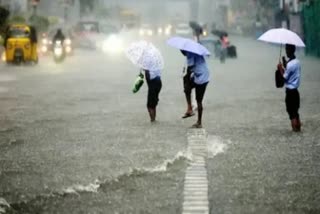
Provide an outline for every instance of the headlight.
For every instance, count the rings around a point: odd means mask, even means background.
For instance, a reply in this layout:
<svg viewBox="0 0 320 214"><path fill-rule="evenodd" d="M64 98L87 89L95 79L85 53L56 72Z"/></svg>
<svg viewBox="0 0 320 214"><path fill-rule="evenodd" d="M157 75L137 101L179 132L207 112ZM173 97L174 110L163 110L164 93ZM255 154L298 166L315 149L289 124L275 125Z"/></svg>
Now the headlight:
<svg viewBox="0 0 320 214"><path fill-rule="evenodd" d="M4 51L1 56L2 61L5 62L6 60L6 55Z"/></svg>
<svg viewBox="0 0 320 214"><path fill-rule="evenodd" d="M72 48L69 46L68 45L65 49L66 53L71 53L72 52Z"/></svg>
<svg viewBox="0 0 320 214"><path fill-rule="evenodd" d="M55 48L54 50L54 54L57 56L61 56L63 52L64 51L60 48Z"/></svg>
<svg viewBox="0 0 320 214"><path fill-rule="evenodd" d="M207 36L207 31L204 31L203 34L203 36Z"/></svg>
<svg viewBox="0 0 320 214"><path fill-rule="evenodd" d="M43 40L42 38L42 44L47 45L48 44L48 40L44 38Z"/></svg>
<svg viewBox="0 0 320 214"><path fill-rule="evenodd" d="M141 29L139 32L139 33L142 37L145 33L144 30Z"/></svg>
<svg viewBox="0 0 320 214"><path fill-rule="evenodd" d="M158 34L162 34L163 32L163 30L160 26L158 29Z"/></svg>
<svg viewBox="0 0 320 214"><path fill-rule="evenodd" d="M46 46L42 46L41 49L42 52L45 53L49 50L48 49Z"/></svg>
<svg viewBox="0 0 320 214"><path fill-rule="evenodd" d="M71 45L72 41L70 39L66 39L65 42L66 45Z"/></svg>
<svg viewBox="0 0 320 214"><path fill-rule="evenodd" d="M170 35L171 33L171 28L166 28L165 33L166 35Z"/></svg>
<svg viewBox="0 0 320 214"><path fill-rule="evenodd" d="M102 49L105 52L121 52L123 49L123 43L122 39L121 39L118 37L114 35L113 35L108 38L108 39L103 42Z"/></svg>
<svg viewBox="0 0 320 214"><path fill-rule="evenodd" d="M151 36L153 35L153 31L152 30L148 30L148 35Z"/></svg>

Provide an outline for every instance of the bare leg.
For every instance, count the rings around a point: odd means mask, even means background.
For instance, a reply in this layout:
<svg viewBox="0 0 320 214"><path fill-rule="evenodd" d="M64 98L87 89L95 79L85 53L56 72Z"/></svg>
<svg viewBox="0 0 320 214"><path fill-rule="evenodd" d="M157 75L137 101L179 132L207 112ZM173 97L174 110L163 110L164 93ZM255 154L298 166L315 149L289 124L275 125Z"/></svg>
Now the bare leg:
<svg viewBox="0 0 320 214"><path fill-rule="evenodd" d="M202 126L202 119L203 107L202 103L197 103L198 107L198 119L197 124L201 126Z"/></svg>
<svg viewBox="0 0 320 214"><path fill-rule="evenodd" d="M191 95L191 90L190 93L188 92L185 93L187 104L187 109L186 114L192 114L193 112L192 104Z"/></svg>
<svg viewBox="0 0 320 214"><path fill-rule="evenodd" d="M202 103L197 102L199 103L197 103L198 107L197 106L198 110L198 118L197 122L193 125L192 124L192 128L202 128L202 119L203 107Z"/></svg>
<svg viewBox="0 0 320 214"><path fill-rule="evenodd" d="M148 108L149 116L150 116L150 120L151 122L155 122L156 114L156 109L154 108Z"/></svg>

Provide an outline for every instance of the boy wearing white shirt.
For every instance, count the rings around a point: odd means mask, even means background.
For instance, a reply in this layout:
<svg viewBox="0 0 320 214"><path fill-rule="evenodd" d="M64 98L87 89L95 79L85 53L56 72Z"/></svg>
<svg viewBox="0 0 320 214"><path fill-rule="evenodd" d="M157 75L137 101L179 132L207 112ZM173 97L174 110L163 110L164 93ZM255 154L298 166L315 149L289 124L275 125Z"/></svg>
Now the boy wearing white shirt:
<svg viewBox="0 0 320 214"><path fill-rule="evenodd" d="M285 81L286 93L285 104L286 102L286 107L289 117L291 121L292 130L295 132L300 132L301 130L301 125L299 112L300 104L300 95L298 89L300 85L301 73L301 66L300 62L297 58L296 60L295 52L296 48L294 45L286 44L285 49L286 47L286 53L289 60L288 62L284 62L283 65L281 64L278 65L278 69L282 74Z"/></svg>

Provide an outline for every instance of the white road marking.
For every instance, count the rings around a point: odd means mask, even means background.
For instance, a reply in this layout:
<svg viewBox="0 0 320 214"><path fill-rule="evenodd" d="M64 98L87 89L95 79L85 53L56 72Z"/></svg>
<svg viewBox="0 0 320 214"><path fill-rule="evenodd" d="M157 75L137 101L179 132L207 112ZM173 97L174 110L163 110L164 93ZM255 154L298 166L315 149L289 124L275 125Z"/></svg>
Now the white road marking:
<svg viewBox="0 0 320 214"><path fill-rule="evenodd" d="M188 149L192 155L192 162L187 169L185 177L184 186L184 195L183 210L183 214L209 214L208 186L208 182L206 165L207 155L208 157L207 136L205 129L195 129L189 131L188 136Z"/></svg>

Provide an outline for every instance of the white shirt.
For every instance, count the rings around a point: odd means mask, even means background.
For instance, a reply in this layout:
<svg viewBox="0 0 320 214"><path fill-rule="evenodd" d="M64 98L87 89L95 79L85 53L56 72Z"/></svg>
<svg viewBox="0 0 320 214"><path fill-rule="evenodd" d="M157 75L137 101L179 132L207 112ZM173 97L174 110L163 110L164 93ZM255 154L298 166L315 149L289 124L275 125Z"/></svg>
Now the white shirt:
<svg viewBox="0 0 320 214"><path fill-rule="evenodd" d="M301 72L301 65L299 60L297 59L293 59L287 63L286 69L284 74L285 84L286 88L291 89L296 89L300 86Z"/></svg>

